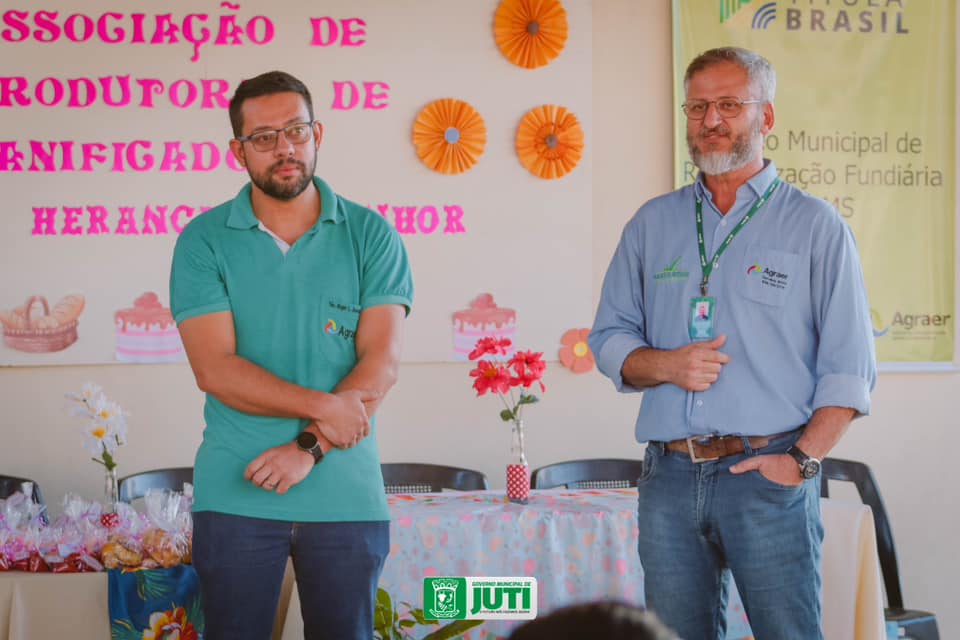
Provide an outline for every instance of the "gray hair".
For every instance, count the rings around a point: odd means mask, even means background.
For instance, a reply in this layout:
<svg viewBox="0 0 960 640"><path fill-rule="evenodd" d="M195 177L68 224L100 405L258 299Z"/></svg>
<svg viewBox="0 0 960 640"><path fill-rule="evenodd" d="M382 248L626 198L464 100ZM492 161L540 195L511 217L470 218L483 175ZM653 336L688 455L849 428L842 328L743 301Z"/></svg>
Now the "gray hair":
<svg viewBox="0 0 960 640"><path fill-rule="evenodd" d="M760 92L758 98L768 103L773 103L776 89L776 73L771 64L766 58L752 51L737 47L722 47L705 51L692 60L688 66L684 78L684 91L688 90L690 81L694 75L713 65L726 62L735 64L743 69L747 74L749 83Z"/></svg>

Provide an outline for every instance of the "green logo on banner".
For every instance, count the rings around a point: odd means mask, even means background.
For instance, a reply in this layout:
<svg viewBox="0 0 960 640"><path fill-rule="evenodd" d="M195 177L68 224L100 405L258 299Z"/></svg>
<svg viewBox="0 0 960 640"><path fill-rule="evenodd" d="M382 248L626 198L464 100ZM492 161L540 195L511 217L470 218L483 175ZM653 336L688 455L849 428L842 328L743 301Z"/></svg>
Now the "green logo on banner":
<svg viewBox="0 0 960 640"><path fill-rule="evenodd" d="M720 22L722 23L731 18L745 5L750 4L752 0L720 0Z"/></svg>
<svg viewBox="0 0 960 640"><path fill-rule="evenodd" d="M465 578L454 578L447 577L443 578L424 578L423 609L426 619L465 619L467 612L467 587Z"/></svg>

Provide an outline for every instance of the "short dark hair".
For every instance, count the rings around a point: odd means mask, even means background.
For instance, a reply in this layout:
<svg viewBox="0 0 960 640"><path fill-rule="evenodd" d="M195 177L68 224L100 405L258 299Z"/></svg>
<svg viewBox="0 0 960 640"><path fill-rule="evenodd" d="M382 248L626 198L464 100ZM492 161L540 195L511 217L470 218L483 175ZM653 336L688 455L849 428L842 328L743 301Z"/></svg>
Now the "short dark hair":
<svg viewBox="0 0 960 640"><path fill-rule="evenodd" d="M242 134L243 126L242 105L245 100L262 96L288 92L299 94L305 101L311 122L314 118L314 114L311 95L304 83L288 73L280 71L270 71L252 78L243 80L237 87L229 105L229 115L234 136L239 138Z"/></svg>
<svg viewBox="0 0 960 640"><path fill-rule="evenodd" d="M624 602L610 601L599 601L562 607L544 616L530 621L515 629L509 637L510 640L591 640L598 637L607 640L678 640L677 636L660 622L652 612Z"/></svg>
<svg viewBox="0 0 960 640"><path fill-rule="evenodd" d="M772 103L776 92L776 74L771 63L764 57L752 51L738 47L720 47L703 52L691 61L686 70L684 81L684 91L688 89L690 81L694 75L715 64L729 62L741 67L747 74L748 80L760 93L759 98L765 102Z"/></svg>

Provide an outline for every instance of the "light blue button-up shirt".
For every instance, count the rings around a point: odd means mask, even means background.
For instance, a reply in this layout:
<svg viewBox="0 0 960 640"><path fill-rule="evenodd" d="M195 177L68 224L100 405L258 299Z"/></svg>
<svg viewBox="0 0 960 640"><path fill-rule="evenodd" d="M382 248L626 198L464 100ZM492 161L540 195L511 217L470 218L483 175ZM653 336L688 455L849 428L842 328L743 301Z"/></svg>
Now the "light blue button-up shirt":
<svg viewBox="0 0 960 640"><path fill-rule="evenodd" d="M711 275L708 295L715 297L715 335L726 334L727 340L721 351L731 356L715 383L705 392L690 392L668 382L644 390L635 430L638 441L664 441L706 434L768 435L788 431L806 423L815 409L827 406L848 407L867 415L876 378L874 344L863 278L855 241L848 226L828 203L782 181L767 202L734 238ZM689 344L690 299L700 295L701 270L696 236L695 199L701 197L707 260L778 175L772 162L766 160L764 169L739 188L734 206L724 217L713 204L712 195L700 181L649 201L627 222L605 278L595 322L588 341L601 370L621 392L638 391L622 380L621 370L626 357L638 347L672 350Z"/></svg>

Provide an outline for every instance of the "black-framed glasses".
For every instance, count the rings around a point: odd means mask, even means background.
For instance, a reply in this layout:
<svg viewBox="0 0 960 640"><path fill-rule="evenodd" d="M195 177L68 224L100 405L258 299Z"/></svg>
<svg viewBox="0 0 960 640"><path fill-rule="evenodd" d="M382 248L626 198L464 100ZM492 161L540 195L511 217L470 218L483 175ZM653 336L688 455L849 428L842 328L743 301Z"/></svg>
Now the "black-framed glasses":
<svg viewBox="0 0 960 640"><path fill-rule="evenodd" d="M764 102L761 100L741 100L735 97L721 97L714 100L692 99L687 100L682 106L684 112L688 119L695 120L699 120L704 119L708 110L710 104L715 104L717 112L722 118L734 118L740 114L744 105L749 104L758 104Z"/></svg>
<svg viewBox="0 0 960 640"><path fill-rule="evenodd" d="M251 142L255 150L262 152L273 151L276 147L281 133L288 142L295 145L303 144L309 141L312 136L314 121L295 123L280 129L270 129L257 131L247 136L235 138L240 142Z"/></svg>

